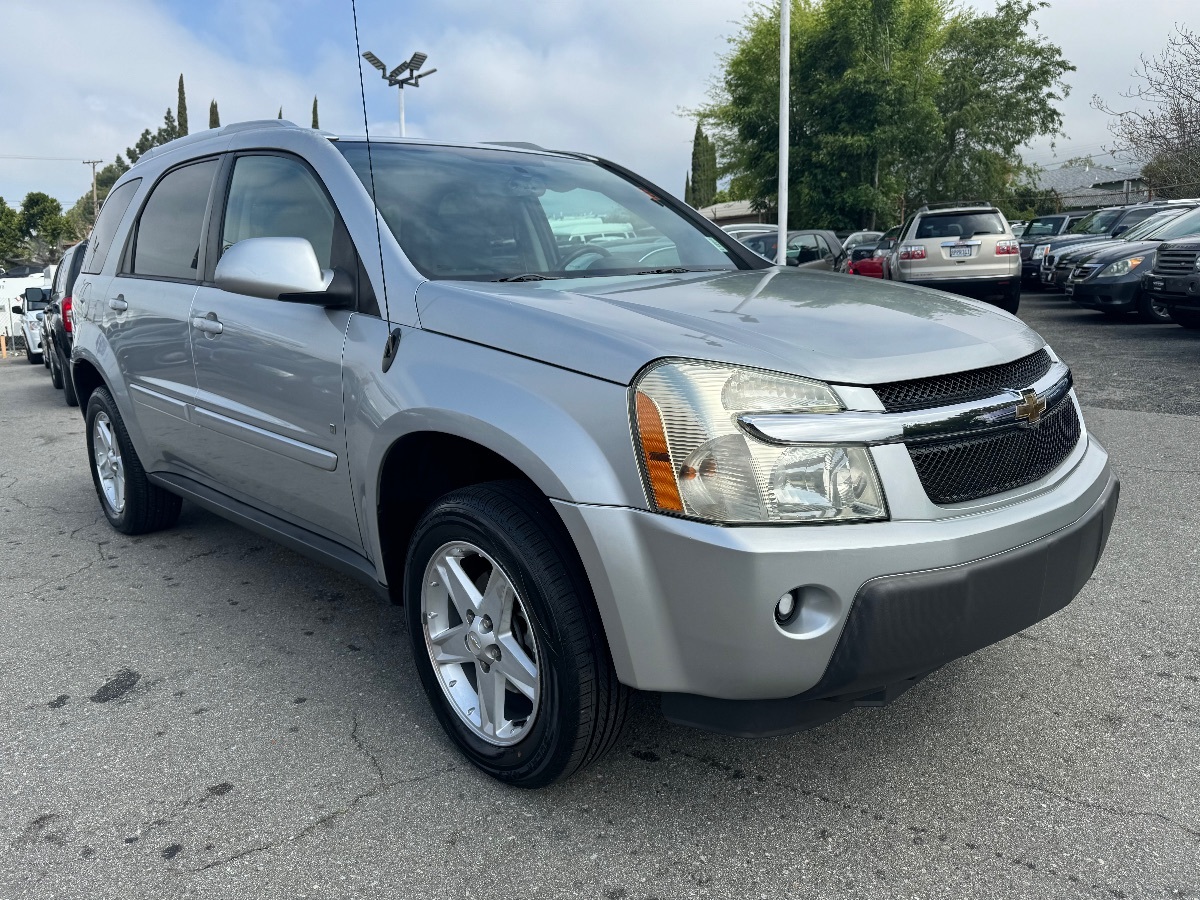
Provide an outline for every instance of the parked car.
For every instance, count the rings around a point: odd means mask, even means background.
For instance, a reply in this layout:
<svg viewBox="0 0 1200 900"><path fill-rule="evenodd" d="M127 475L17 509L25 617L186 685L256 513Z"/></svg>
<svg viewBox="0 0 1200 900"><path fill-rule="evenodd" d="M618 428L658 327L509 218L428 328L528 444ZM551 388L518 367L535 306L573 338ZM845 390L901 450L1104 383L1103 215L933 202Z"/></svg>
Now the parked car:
<svg viewBox="0 0 1200 900"><path fill-rule="evenodd" d="M1150 297L1152 302L1165 307L1173 321L1188 329L1200 329L1200 232L1192 234L1158 244L1153 269L1142 276L1142 290Z"/></svg>
<svg viewBox="0 0 1200 900"><path fill-rule="evenodd" d="M1058 254L1068 247L1089 242L1094 243L1117 238L1147 218L1161 211L1170 201L1103 208L1078 221L1068 232L1047 241L1041 241L1034 249L1034 256L1040 258L1039 277L1043 288L1061 290L1065 282L1066 272L1060 278L1055 271Z"/></svg>
<svg viewBox="0 0 1200 900"><path fill-rule="evenodd" d="M843 263L845 270L848 274L862 275L868 277L883 278L883 269L884 259L895 244L900 231L900 226L895 226L883 234L880 239L871 247L860 247L853 250L847 262Z"/></svg>
<svg viewBox="0 0 1200 900"><path fill-rule="evenodd" d="M1068 604L1090 577L1110 530L1120 489L1102 447L1084 428L1069 368L1021 321L952 295L770 265L677 199L619 166L579 154L493 146L340 138L270 119L191 135L145 153L114 185L93 232L76 286L72 376L84 411L88 459L103 514L116 530L133 535L173 525L184 498L336 566L404 605L416 673L447 735L476 767L512 785L543 786L595 760L616 742L632 688L661 693L664 714L675 722L743 735L780 734L891 699L944 663L1013 634ZM558 246L547 215L582 191L674 245L672 268L651 268L602 245Z"/></svg>
<svg viewBox="0 0 1200 900"><path fill-rule="evenodd" d="M49 301L44 312L43 324L45 328L45 358L49 364L53 386L64 390L64 400L68 406L77 406L78 402L73 383L69 375L74 329L73 291L82 265L87 246L87 240L68 248L59 265L51 290Z"/></svg>
<svg viewBox="0 0 1200 900"><path fill-rule="evenodd" d="M1098 239L1074 244L1062 248L1055 256L1054 271L1050 280L1053 286L1067 291L1068 282L1075 270L1081 262L1096 252L1130 240L1139 241L1164 227L1167 223L1196 207L1191 204L1181 204L1163 208L1143 220L1115 238L1106 235Z"/></svg>
<svg viewBox="0 0 1200 900"><path fill-rule="evenodd" d="M902 228L897 244L889 252L884 264L884 276L891 280L963 294L988 301L1011 313L1016 313L1020 298L1020 265L1019 246L1000 211L991 205L938 208L921 207Z"/></svg>
<svg viewBox="0 0 1200 900"><path fill-rule="evenodd" d="M848 253L858 246L874 246L884 234L880 231L866 230L852 233L846 237L842 243L842 248Z"/></svg>
<svg viewBox="0 0 1200 900"><path fill-rule="evenodd" d="M778 228L774 225L767 224L741 223L743 224L726 225L721 227L726 233L739 240L743 237L771 232L775 232Z"/></svg>
<svg viewBox="0 0 1200 900"><path fill-rule="evenodd" d="M30 287L25 290L22 305L12 305L11 310L17 319L26 354L27 360L30 364L39 364L43 361L40 337L40 326L44 308L46 304L46 295L42 287Z"/></svg>
<svg viewBox="0 0 1200 900"><path fill-rule="evenodd" d="M1149 323L1166 323L1172 321L1168 307L1142 288L1142 276L1144 272L1153 270L1158 247L1164 243L1200 233L1200 208L1194 208L1169 217L1145 234L1138 234L1144 225L1150 225L1155 219L1148 219L1143 225L1129 231L1121 239L1103 244L1078 260L1074 272L1066 284L1066 290L1076 304L1115 316L1136 312L1141 321Z"/></svg>
<svg viewBox="0 0 1200 900"><path fill-rule="evenodd" d="M1022 264L1022 283L1024 287L1041 287L1040 275L1041 259L1049 245L1047 239L1067 231L1077 222L1089 214L1085 212L1067 212L1059 214L1040 216L1029 221L1019 235Z"/></svg>
<svg viewBox="0 0 1200 900"><path fill-rule="evenodd" d="M846 254L841 247L841 243L833 232L821 230L798 230L788 232L787 265L805 268L836 270ZM768 261L774 262L777 257L778 235L776 231L768 234L752 235L741 239L743 244Z"/></svg>

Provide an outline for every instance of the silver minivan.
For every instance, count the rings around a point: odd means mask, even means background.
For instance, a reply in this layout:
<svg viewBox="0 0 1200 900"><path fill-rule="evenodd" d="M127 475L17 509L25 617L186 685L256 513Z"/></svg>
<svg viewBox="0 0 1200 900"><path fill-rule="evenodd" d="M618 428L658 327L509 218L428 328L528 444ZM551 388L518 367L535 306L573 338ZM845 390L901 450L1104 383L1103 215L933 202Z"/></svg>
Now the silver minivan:
<svg viewBox="0 0 1200 900"><path fill-rule="evenodd" d="M1110 532L1119 490L1104 450L1085 428L1067 364L1020 320L959 296L769 264L681 202L616 164L584 154L490 145L342 138L272 120L194 134L146 154L117 182L102 209L75 289L76 331L71 373L86 419L88 454L101 509L114 528L132 535L172 525L185 499L322 560L405 606L415 666L439 723L479 769L514 785L545 786L598 759L617 739L632 690L656 693L670 721L738 735L770 735L814 726L857 706L881 706L945 663L1008 636L1067 605L1090 577ZM587 215L636 226L636 239L580 244L557 240L553 223Z"/></svg>

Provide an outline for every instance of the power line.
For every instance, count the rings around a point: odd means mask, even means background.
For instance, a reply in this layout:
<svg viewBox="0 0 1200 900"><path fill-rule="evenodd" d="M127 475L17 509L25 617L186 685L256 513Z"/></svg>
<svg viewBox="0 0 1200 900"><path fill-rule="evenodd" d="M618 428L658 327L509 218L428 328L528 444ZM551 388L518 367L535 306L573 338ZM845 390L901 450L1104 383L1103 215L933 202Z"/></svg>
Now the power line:
<svg viewBox="0 0 1200 900"><path fill-rule="evenodd" d="M80 158L68 157L32 156L22 155L14 155L0 154L0 159L26 160L43 161L57 161L86 162Z"/></svg>

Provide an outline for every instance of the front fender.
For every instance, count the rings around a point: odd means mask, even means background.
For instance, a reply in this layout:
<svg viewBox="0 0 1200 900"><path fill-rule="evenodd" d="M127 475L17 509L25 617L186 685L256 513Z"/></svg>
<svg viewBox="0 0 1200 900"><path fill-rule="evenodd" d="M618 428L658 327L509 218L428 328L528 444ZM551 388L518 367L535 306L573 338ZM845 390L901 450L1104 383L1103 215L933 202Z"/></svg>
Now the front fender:
<svg viewBox="0 0 1200 900"><path fill-rule="evenodd" d="M439 432L472 441L501 456L527 476L548 498L575 503L643 507L646 503L630 435L627 387L489 348L418 329L403 329L395 362L386 374L382 370L382 354L388 331L386 322L369 316L354 316L348 325L343 381L349 465L364 545L377 564L383 557L378 524L379 480L388 451L400 439L416 432Z"/></svg>

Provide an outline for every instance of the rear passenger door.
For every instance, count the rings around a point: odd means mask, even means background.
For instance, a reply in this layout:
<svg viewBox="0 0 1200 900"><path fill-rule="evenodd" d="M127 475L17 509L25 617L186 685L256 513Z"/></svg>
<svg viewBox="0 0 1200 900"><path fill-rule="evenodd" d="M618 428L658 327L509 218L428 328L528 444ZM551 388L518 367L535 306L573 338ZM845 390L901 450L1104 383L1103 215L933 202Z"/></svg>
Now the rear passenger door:
<svg viewBox="0 0 1200 900"><path fill-rule="evenodd" d="M198 386L193 419L199 427L197 451L205 481L224 494L352 548L362 548L347 465L342 398L341 359L346 327L354 311L262 298L219 290L212 281L216 262L227 247L247 238L286 236L308 239L322 268L339 268L358 277L358 258L333 203L315 173L299 157L273 152L253 152L230 156L209 239L213 261L193 301L190 335Z"/></svg>
<svg viewBox="0 0 1200 900"><path fill-rule="evenodd" d="M193 453L195 428L189 424L187 406L194 399L196 384L190 341L189 311L204 266L204 228L219 162L215 156L169 169L149 191L126 242L117 272L101 296L97 316L132 401L131 410L144 442L137 447L146 470L187 469Z"/></svg>

